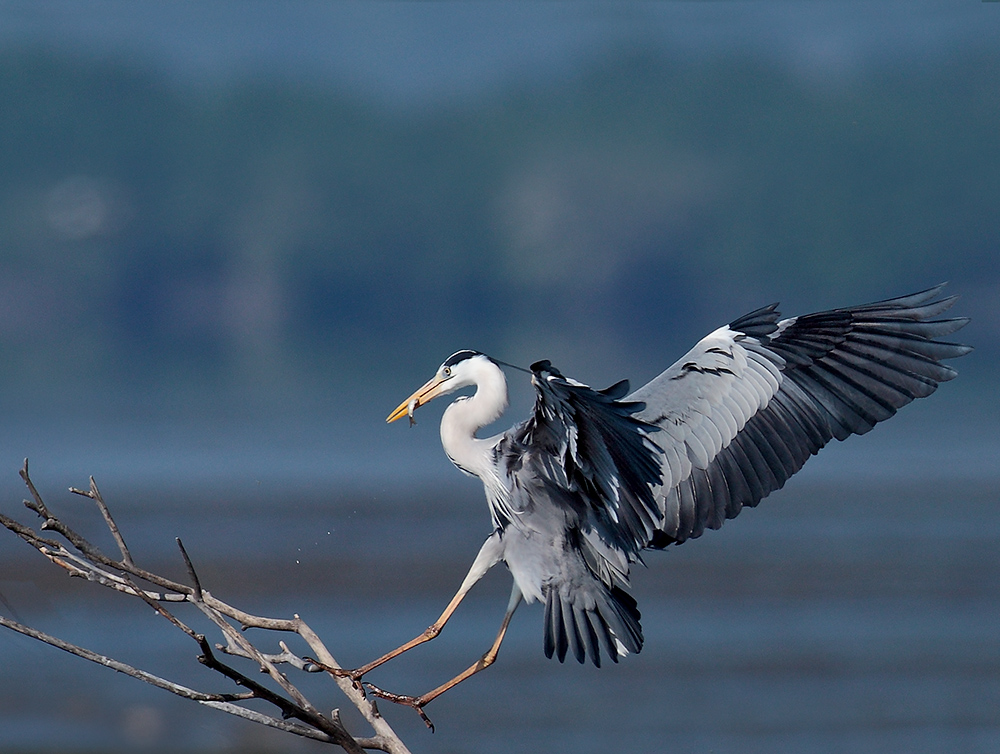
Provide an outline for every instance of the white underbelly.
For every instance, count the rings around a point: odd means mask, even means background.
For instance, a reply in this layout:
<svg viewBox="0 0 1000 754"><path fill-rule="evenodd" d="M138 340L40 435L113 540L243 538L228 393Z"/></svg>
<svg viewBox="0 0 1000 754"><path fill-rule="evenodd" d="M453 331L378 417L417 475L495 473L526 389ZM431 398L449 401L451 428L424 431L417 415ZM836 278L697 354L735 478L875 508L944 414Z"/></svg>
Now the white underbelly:
<svg viewBox="0 0 1000 754"><path fill-rule="evenodd" d="M539 532L522 531L511 525L504 533L504 553L503 558L516 584L529 604L537 600L544 601L542 586L552 578L552 558L556 549L550 538Z"/></svg>

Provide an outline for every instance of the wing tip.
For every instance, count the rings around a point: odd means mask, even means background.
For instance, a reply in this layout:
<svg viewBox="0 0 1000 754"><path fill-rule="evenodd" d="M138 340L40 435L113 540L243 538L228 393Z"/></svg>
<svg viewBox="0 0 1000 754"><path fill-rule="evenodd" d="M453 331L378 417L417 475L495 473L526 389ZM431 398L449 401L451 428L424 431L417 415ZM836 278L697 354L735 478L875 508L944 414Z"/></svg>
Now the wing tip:
<svg viewBox="0 0 1000 754"><path fill-rule="evenodd" d="M775 302L750 312L730 322L728 326L730 330L754 337L758 337L770 335L778 329L777 323L782 314L778 311L779 303Z"/></svg>

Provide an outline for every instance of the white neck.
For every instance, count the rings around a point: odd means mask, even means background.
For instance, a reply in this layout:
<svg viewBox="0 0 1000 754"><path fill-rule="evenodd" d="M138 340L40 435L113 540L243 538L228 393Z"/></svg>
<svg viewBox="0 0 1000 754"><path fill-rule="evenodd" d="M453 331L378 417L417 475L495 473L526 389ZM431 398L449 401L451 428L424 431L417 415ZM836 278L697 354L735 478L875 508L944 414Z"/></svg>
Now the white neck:
<svg viewBox="0 0 1000 754"><path fill-rule="evenodd" d="M477 389L472 397L460 397L446 409L442 418L440 429L442 444L451 461L462 470L486 480L496 474L491 455L494 440L476 438L478 430L498 419L507 406L507 384L502 370L486 357L477 357L461 364L469 373L462 378L462 386L475 385Z"/></svg>

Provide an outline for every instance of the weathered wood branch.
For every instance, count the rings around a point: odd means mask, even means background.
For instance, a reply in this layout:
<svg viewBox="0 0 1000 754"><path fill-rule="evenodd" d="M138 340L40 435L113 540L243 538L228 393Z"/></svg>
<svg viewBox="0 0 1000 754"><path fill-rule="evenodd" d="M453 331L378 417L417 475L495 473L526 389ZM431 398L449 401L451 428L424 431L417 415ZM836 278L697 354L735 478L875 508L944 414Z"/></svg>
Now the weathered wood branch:
<svg viewBox="0 0 1000 754"><path fill-rule="evenodd" d="M203 705L285 732L336 745L351 754L362 754L366 750L378 750L393 754L409 754L407 748L356 681L331 672L327 673L372 728L373 736L355 737L343 725L337 709L328 714L321 713L278 667L283 665L301 672L321 672L341 668L321 639L297 614L287 620L254 615L221 601L205 589L193 563L179 538L177 543L190 583L181 583L139 567L92 476L88 491L70 487L70 492L93 499L120 553L119 559L110 557L50 511L31 479L26 459L20 474L31 496L23 504L42 519L41 531L56 533L61 539L44 536L12 518L0 513L0 523L67 573L140 600L198 644L198 661L244 690L236 693L213 693L193 689L52 636L0 615L0 625L12 630ZM249 628L295 633L306 643L316 662L292 653L284 641L277 642L281 652L265 652L249 640L245 631ZM204 615L217 627L226 643L212 646L210 642L167 609L167 605L190 605ZM221 661L214 650L241 660L248 660L267 675L274 688ZM252 699L262 700L274 707L279 715L272 716L242 705ZM142 581L157 589L139 586Z"/></svg>

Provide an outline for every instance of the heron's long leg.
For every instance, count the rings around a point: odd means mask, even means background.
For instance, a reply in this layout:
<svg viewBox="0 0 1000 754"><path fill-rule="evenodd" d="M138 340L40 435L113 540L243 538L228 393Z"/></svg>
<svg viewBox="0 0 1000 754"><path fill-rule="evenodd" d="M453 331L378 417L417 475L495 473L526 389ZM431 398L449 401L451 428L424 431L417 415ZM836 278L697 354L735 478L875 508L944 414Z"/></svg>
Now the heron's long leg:
<svg viewBox="0 0 1000 754"><path fill-rule="evenodd" d="M365 674L405 652L436 637L440 632L467 593L500 558L502 554L502 546L499 534L494 533L484 543L459 589L439 618L420 635L373 661L350 672L350 676L356 680Z"/></svg>
<svg viewBox="0 0 1000 754"><path fill-rule="evenodd" d="M513 586L508 606L498 633L490 649L475 663L458 675L440 686L418 697L413 697L395 694L380 689L372 684L368 684L373 694L387 700L413 707L417 711L428 726L433 729L433 725L421 709L431 701L468 678L493 664L497 656L512 616L522 600L522 593L516 583Z"/></svg>
<svg viewBox="0 0 1000 754"><path fill-rule="evenodd" d="M493 664L497 656L512 616L522 600L522 594L516 582L513 586L508 606L498 633L490 649L475 663L457 676L433 690L422 695L417 700L419 706L425 705L448 690L475 674Z"/></svg>

